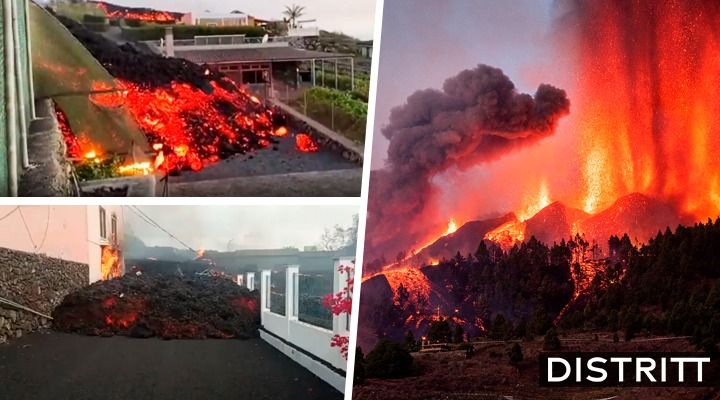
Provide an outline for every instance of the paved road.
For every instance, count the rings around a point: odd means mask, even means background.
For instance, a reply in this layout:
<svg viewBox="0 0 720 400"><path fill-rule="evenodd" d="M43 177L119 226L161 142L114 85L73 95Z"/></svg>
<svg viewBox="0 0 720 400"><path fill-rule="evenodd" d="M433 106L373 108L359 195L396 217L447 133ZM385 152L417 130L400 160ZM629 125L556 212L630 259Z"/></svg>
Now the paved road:
<svg viewBox="0 0 720 400"><path fill-rule="evenodd" d="M334 389L260 339L244 341L236 340L187 340L165 341L158 339L134 339L123 337L104 338L55 333L45 334L40 333L30 335L6 345L0 345L0 399L27 400L86 400L121 399L125 400L262 399L320 399L325 400L342 399L342 395Z"/></svg>

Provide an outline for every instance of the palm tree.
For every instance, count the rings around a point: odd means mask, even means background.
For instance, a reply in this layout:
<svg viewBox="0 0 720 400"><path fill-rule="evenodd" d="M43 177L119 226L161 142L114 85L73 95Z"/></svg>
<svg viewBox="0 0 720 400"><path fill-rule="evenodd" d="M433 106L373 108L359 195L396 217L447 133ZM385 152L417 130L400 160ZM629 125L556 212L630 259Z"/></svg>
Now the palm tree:
<svg viewBox="0 0 720 400"><path fill-rule="evenodd" d="M299 6L294 4L291 6L285 6L285 10L283 11L283 15L287 16L290 23L291 28L297 28L297 19L304 15L305 7L303 6Z"/></svg>

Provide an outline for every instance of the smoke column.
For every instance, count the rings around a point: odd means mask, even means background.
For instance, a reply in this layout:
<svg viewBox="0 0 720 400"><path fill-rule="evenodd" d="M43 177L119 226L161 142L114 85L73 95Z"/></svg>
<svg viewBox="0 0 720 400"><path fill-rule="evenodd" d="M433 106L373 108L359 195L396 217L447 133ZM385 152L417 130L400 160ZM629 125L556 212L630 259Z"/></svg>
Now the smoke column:
<svg viewBox="0 0 720 400"><path fill-rule="evenodd" d="M570 103L564 91L549 85L540 85L534 96L518 93L512 81L499 69L484 65L479 65L446 80L441 90L430 89L419 91L408 97L406 104L392 110L389 125L381 132L389 141L387 168L372 173L368 215L368 233L365 245L368 258L384 256L392 258L398 249L411 249L426 232L427 227L417 223L427 211L434 193L432 179L438 174L451 168L464 168L492 161L511 151L533 143L553 133L560 118L569 113Z"/></svg>

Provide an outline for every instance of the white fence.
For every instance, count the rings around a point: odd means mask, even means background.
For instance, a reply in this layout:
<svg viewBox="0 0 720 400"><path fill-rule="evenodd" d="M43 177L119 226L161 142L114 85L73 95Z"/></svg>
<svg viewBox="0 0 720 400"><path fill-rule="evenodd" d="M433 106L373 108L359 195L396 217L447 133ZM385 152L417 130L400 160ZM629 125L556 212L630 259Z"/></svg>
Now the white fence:
<svg viewBox="0 0 720 400"><path fill-rule="evenodd" d="M297 265L284 266L284 312L272 312L273 291L272 270L263 270L261 277L261 318L262 324L261 337L291 358L340 391L344 393L345 378L342 372L347 370L347 364L338 347L331 347L331 340L336 335L349 336L349 314L332 315L332 329L330 329L300 320L300 280L302 271ZM338 270L341 265L350 265L352 258L335 259L333 278L333 295L347 288L348 275Z"/></svg>

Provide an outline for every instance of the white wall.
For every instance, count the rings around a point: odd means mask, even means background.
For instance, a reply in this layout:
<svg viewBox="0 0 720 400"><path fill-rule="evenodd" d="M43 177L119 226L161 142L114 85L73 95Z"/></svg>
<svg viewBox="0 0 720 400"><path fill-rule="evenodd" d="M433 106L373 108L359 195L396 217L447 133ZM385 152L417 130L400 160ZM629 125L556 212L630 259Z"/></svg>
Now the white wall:
<svg viewBox="0 0 720 400"><path fill-rule="evenodd" d="M89 263L89 254L87 250L88 228L86 206L4 206L0 207L0 218L7 216L0 221L0 247L9 248L26 252L43 254L50 257L87 264Z"/></svg>
<svg viewBox="0 0 720 400"><path fill-rule="evenodd" d="M262 271L260 283L261 287L261 321L263 328L274 335L311 354L338 369L347 371L347 361L343 358L339 348L330 346L332 338L336 335L349 335L346 324L347 315L333 316L333 329L330 330L299 321L294 312L294 299L299 295L295 293L294 276L300 272L298 266L286 266L286 315L273 314L267 304L267 294L269 289L266 278L272 274L269 270ZM294 348L284 343L271 335L263 334L262 338L327 382L341 390L344 381L343 377L321 363L299 352ZM338 273L338 267L352 262L352 258L344 258L335 260L334 293L338 292L347 286L347 275Z"/></svg>

